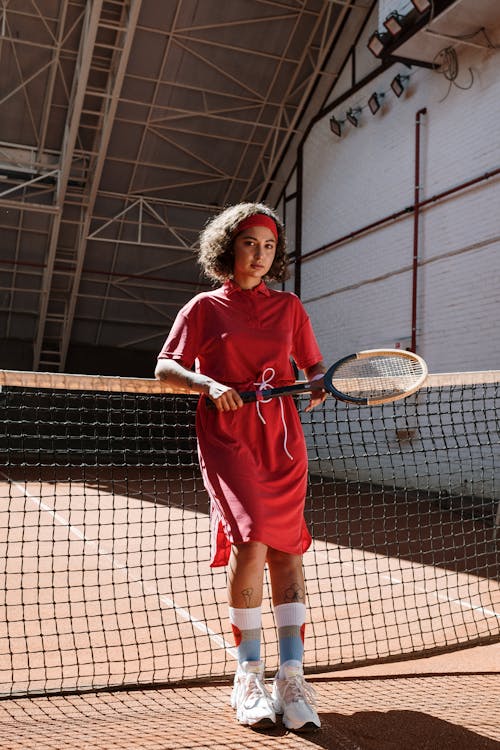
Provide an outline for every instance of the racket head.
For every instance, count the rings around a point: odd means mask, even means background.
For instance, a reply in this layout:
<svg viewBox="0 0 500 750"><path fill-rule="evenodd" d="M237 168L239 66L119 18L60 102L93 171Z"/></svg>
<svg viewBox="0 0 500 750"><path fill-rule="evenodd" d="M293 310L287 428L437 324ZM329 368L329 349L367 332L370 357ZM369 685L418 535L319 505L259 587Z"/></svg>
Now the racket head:
<svg viewBox="0 0 500 750"><path fill-rule="evenodd" d="M324 377L324 388L338 400L361 405L374 405L392 402L406 397L417 391L425 382L428 372L426 362L418 355L409 351L397 349L375 349L361 351L340 359L329 368Z"/></svg>

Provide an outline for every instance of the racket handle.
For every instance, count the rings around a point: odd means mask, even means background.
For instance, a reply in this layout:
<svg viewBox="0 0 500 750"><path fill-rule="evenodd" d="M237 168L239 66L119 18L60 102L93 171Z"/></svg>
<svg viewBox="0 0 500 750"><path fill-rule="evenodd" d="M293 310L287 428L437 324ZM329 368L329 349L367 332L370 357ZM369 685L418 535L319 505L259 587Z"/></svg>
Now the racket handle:
<svg viewBox="0 0 500 750"><path fill-rule="evenodd" d="M316 380L311 381L299 381L289 386L285 386L254 391L238 392L244 403L252 403L258 401L274 398L284 395L294 395L322 388L323 383ZM206 400L208 408L215 408L214 402L207 398Z"/></svg>

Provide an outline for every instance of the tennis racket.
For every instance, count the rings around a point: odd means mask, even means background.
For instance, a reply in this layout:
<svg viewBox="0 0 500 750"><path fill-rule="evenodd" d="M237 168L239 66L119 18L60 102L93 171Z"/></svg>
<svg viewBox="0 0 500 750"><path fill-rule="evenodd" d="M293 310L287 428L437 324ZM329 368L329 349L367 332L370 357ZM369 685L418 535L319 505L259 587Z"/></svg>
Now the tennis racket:
<svg viewBox="0 0 500 750"><path fill-rule="evenodd" d="M338 400L359 405L377 405L402 399L417 391L425 381L428 371L425 361L419 356L412 352L396 349L366 350L342 358L329 367L323 378L312 381L298 382L292 385L274 388L265 388L255 391L240 392L240 396L245 403L259 401L281 396L298 394L323 388Z"/></svg>

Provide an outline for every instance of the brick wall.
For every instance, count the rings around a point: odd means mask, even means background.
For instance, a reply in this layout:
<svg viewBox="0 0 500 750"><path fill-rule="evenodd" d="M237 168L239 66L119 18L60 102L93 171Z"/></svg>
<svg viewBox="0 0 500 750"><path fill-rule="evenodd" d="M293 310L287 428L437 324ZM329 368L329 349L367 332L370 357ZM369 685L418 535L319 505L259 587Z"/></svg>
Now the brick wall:
<svg viewBox="0 0 500 750"><path fill-rule="evenodd" d="M500 52L459 45L456 49L459 66L455 86L439 72L397 64L342 103L334 113L340 121L349 107L361 108L358 129L345 122L340 140L329 129L329 114L315 124L304 145L302 253L306 255L317 248L412 205L414 196L416 112L426 107L421 130L421 196L422 200L500 167ZM500 369L500 178L496 176L424 209L420 217L417 322L417 350L426 358L432 371ZM313 320L326 360L330 361L357 349L407 342L411 335L413 216L409 215L340 245L334 249L302 263L302 298ZM396 73L410 74L407 92L398 100L389 87ZM373 117L366 104L373 91L385 93L382 109Z"/></svg>

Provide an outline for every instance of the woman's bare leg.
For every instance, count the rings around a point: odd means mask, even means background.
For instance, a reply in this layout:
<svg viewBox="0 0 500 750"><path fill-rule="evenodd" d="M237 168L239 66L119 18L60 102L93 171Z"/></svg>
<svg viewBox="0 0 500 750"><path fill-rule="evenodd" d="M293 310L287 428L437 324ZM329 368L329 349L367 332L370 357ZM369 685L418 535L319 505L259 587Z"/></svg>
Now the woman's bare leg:
<svg viewBox="0 0 500 750"><path fill-rule="evenodd" d="M278 605L296 602L305 603L305 588L302 557L301 555L292 555L269 548L267 556L271 581L273 605Z"/></svg>
<svg viewBox="0 0 500 750"><path fill-rule="evenodd" d="M230 607L239 608L251 608L260 607L262 603L264 570L268 548L260 542L249 542L239 545L233 545L228 567L228 602Z"/></svg>

